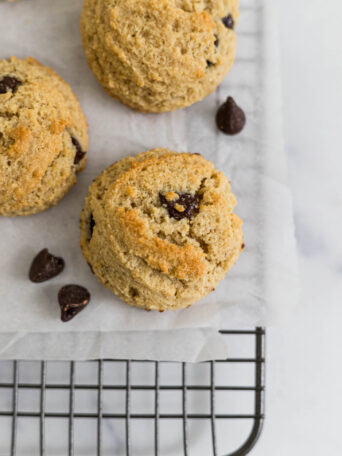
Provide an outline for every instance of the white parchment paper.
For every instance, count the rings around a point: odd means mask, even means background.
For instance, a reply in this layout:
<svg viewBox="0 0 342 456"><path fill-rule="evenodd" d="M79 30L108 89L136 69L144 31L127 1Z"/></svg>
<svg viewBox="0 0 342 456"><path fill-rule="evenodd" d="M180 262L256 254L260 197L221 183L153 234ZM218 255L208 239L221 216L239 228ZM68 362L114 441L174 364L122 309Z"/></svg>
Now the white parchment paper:
<svg viewBox="0 0 342 456"><path fill-rule="evenodd" d="M152 115L137 113L110 98L96 81L87 64L81 44L79 22L82 0L23 0L16 3L0 3L0 18L5 27L0 28L0 58L32 56L56 70L74 89L88 118L90 142L87 167L79 176L78 185L54 208L35 216L19 218L0 218L0 358L47 359L133 358L196 361L226 357L225 343L217 332L218 328L269 324L283 322L291 315L296 298L296 263L291 201L286 182L286 166L281 139L280 75L275 34L275 22L267 0L257 13L248 8L252 0L241 0L241 19L238 27L239 41L237 58L233 69L219 89L205 100L189 108L168 114ZM238 200L237 213L243 218L246 249L235 267L212 294L191 308L174 312L147 312L127 306L99 284L83 259L79 246L79 214L90 183L99 172L118 159L155 147L167 147L180 151L198 152L214 162L230 179ZM68 283L84 284L91 291L92 299L88 307L68 324L60 322L57 297L58 288ZM44 247L66 259L66 269L61 275L51 281L39 285L30 283L27 277L29 266L35 254ZM231 94L246 112L248 121L245 130L237 137L227 137L216 130L214 121L217 107Z"/></svg>

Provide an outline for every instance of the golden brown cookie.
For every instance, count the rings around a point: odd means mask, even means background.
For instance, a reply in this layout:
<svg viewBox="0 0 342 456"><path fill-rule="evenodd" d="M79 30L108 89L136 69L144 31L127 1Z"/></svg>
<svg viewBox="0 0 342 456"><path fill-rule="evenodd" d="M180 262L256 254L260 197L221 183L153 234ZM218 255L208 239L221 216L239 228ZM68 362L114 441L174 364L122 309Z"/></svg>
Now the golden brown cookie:
<svg viewBox="0 0 342 456"><path fill-rule="evenodd" d="M11 216L35 214L56 204L76 182L76 173L82 170L85 164L88 141L86 120L78 101L68 84L52 70L32 58L21 60L13 57L9 60L0 60L0 215Z"/></svg>
<svg viewBox="0 0 342 456"><path fill-rule="evenodd" d="M243 247L242 220L232 212L236 202L227 178L215 169L213 164L197 154L176 153L167 149L156 149L123 159L103 171L91 185L81 216L81 247L86 260L101 282L128 304L154 310L172 310L187 307L212 291L236 261Z"/></svg>
<svg viewBox="0 0 342 456"><path fill-rule="evenodd" d="M85 0L81 21L81 32L84 46L90 67L100 83L110 95L137 110L149 112L163 112L185 107L199 101L211 93L221 82L231 67L235 58L236 42L235 26L239 16L237 0Z"/></svg>

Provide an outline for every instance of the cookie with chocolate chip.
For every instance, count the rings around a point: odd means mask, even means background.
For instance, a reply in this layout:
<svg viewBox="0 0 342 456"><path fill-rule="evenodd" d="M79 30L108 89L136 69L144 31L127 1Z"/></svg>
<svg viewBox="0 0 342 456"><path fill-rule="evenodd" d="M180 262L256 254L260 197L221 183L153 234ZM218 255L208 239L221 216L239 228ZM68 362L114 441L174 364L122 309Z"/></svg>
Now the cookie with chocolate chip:
<svg viewBox="0 0 342 456"><path fill-rule="evenodd" d="M232 66L235 57L236 45L236 27L239 15L238 8L238 0L223 0L217 1L193 0L85 0L81 20L81 32L85 51L89 65L98 80L108 94L137 110L145 112L163 112L185 107L201 100L215 90Z"/></svg>
<svg viewBox="0 0 342 456"><path fill-rule="evenodd" d="M212 291L238 258L243 246L242 221L233 211L236 201L227 178L215 169L214 165L199 154L178 153L167 149L155 149L116 162L100 174L91 185L81 216L81 246L85 259L101 282L128 304L151 310L171 310L188 307Z"/></svg>
<svg viewBox="0 0 342 456"><path fill-rule="evenodd" d="M30 58L22 60L13 57L8 60L0 60L0 215L9 216L29 215L42 211L56 204L76 182L76 175L85 165L88 142L86 120L76 97L67 83L51 69Z"/></svg>

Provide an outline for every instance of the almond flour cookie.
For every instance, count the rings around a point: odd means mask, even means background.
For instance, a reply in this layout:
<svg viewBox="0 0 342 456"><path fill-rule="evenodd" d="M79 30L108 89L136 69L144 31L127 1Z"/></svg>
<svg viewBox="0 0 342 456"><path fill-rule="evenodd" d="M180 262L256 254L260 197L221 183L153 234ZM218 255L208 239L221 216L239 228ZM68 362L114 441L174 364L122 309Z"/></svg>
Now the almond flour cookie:
<svg viewBox="0 0 342 456"><path fill-rule="evenodd" d="M91 185L81 216L81 247L86 260L101 282L128 304L151 310L173 310L189 306L212 291L236 261L243 247L242 222L233 212L236 201L227 178L215 169L213 164L197 154L178 153L165 149L155 149L116 162L100 174Z"/></svg>
<svg viewBox="0 0 342 456"><path fill-rule="evenodd" d="M236 47L236 39L235 26L239 16L237 0L85 0L81 21L81 31L83 42L89 65L100 83L110 95L137 110L149 112L163 112L185 107L199 101L211 93L220 83L233 64Z"/></svg>
<svg viewBox="0 0 342 456"><path fill-rule="evenodd" d="M76 182L76 173L82 170L85 164L88 141L86 120L78 101L68 84L51 69L30 58L22 60L13 57L9 60L0 60L0 215L9 216L28 215L42 211L56 204Z"/></svg>

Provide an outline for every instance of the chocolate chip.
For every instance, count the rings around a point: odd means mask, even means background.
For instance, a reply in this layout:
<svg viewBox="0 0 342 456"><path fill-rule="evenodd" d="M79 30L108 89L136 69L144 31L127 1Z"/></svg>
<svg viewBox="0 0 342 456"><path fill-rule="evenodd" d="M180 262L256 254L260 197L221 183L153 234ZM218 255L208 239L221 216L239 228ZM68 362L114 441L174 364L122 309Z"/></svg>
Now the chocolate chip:
<svg viewBox="0 0 342 456"><path fill-rule="evenodd" d="M216 123L218 128L224 133L229 135L233 135L237 134L242 131L246 123L246 117L244 111L237 105L232 97L228 97L225 103L218 109L216 117Z"/></svg>
<svg viewBox="0 0 342 456"><path fill-rule="evenodd" d="M222 21L226 28L230 29L234 29L234 21L230 13L226 17L222 18Z"/></svg>
<svg viewBox="0 0 342 456"><path fill-rule="evenodd" d="M206 62L207 64L207 68L212 67L210 66L214 66L214 63L212 62L207 60Z"/></svg>
<svg viewBox="0 0 342 456"><path fill-rule="evenodd" d="M214 44L217 48L219 45L219 39L217 35L215 35L215 39L216 38L214 42Z"/></svg>
<svg viewBox="0 0 342 456"><path fill-rule="evenodd" d="M33 260L29 272L29 278L32 282L36 283L40 283L51 279L56 276L63 271L65 264L64 260L60 257L56 257L48 252L48 249L44 248L46 249L41 250Z"/></svg>
<svg viewBox="0 0 342 456"><path fill-rule="evenodd" d="M164 195L160 193L159 195L162 206L166 208L168 212L170 217L180 220L184 218L188 218L190 220L193 215L198 212L199 208L200 197L196 194L192 195L188 193L180 194L177 193L178 197L176 200L169 201ZM183 210L179 210L182 206Z"/></svg>
<svg viewBox="0 0 342 456"><path fill-rule="evenodd" d="M245 247L245 243L242 243L241 247L242 251Z"/></svg>
<svg viewBox="0 0 342 456"><path fill-rule="evenodd" d="M86 154L87 153L83 151L79 142L73 137L71 137L72 143L75 146L76 150L76 154L74 160L74 164L79 164L79 163L83 158Z"/></svg>
<svg viewBox="0 0 342 456"><path fill-rule="evenodd" d="M89 291L85 288L81 286L77 285L66 285L60 289L58 295L58 299L61 310L61 321L65 322L69 321L80 312L87 306L90 300L90 295Z"/></svg>
<svg viewBox="0 0 342 456"><path fill-rule="evenodd" d="M89 227L90 239L92 238L93 232L95 225L95 221L93 217L93 214L91 214L89 223Z"/></svg>
<svg viewBox="0 0 342 456"><path fill-rule="evenodd" d="M21 85L21 81L20 81L14 77L10 76L4 76L0 81L0 94L2 94L6 93L10 90L13 92L15 92L18 86Z"/></svg>

